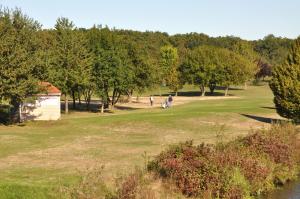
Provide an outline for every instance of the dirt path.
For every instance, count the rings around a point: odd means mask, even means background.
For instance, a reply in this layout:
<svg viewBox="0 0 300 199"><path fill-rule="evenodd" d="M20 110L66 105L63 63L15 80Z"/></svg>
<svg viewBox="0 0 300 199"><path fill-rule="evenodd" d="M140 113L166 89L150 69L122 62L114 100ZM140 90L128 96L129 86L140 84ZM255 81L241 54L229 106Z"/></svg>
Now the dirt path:
<svg viewBox="0 0 300 199"><path fill-rule="evenodd" d="M119 103L117 107L123 109L121 108L126 108L131 109L129 108L142 109L149 108L157 107L161 107L161 104L168 98L165 96L163 97L157 96L155 97L154 98L154 105L151 107L150 104L149 97L140 97L139 96L138 101L136 97L133 97L131 103ZM232 96L214 96L200 97L202 96L197 97L193 97L175 96L177 97L173 97L173 101L172 105L175 106L184 104L196 101L211 100L220 100L233 99L237 99L240 97Z"/></svg>

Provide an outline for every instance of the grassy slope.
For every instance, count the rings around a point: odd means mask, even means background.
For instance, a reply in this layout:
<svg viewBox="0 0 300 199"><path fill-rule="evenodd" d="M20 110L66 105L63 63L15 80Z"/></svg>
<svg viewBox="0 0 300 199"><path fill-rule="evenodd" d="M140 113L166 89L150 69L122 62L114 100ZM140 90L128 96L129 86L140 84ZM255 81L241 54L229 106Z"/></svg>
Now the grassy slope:
<svg viewBox="0 0 300 199"><path fill-rule="evenodd" d="M268 124L240 115L245 114L254 116L271 117L276 116L274 109L264 108L273 106L271 93L267 85L258 87L251 87L247 90L233 90L229 92L242 98L236 99L205 101L200 101L175 107L169 110L153 109L117 112L116 114L101 116L91 113L73 113L68 116L64 116L62 120L54 122L31 122L23 126L0 126L0 198L17 198L22 194L22 198L48 198L47 193L51 187L55 187L59 183L70 183L74 182L77 171L96 164L105 164L107 180L119 173L133 169L135 165L142 166L144 160L142 155L145 151L149 156L157 154L169 144L192 139L197 143L204 142L214 143L217 138L216 132L221 131L225 139L231 139L237 136L247 133L249 129Z"/></svg>

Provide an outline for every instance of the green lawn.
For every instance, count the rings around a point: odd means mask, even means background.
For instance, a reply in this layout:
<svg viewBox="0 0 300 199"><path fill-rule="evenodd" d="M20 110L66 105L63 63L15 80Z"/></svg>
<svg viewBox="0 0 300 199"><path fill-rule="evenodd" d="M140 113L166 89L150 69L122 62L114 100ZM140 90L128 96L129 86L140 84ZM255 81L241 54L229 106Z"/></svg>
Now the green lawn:
<svg viewBox="0 0 300 199"><path fill-rule="evenodd" d="M83 171L87 168L99 164L105 165L105 176L109 183L117 175L130 171L136 166L142 166L144 161L143 154L146 153L150 157L158 153L170 144L192 139L196 143L206 142L215 144L221 131L222 139L228 140L246 134L249 130L268 125L269 118L278 117L273 109L272 94L268 86L258 86L250 87L246 90L230 90L230 94L241 97L236 99L200 101L174 107L168 110L156 109L151 109L124 111L117 111L113 114L106 114L102 116L96 113L79 113L73 112L67 116L63 116L62 120L53 122L29 122L20 126L0 126L0 198L48 198L52 188L64 184L70 184L75 182L79 171ZM189 87L184 91L193 89Z"/></svg>

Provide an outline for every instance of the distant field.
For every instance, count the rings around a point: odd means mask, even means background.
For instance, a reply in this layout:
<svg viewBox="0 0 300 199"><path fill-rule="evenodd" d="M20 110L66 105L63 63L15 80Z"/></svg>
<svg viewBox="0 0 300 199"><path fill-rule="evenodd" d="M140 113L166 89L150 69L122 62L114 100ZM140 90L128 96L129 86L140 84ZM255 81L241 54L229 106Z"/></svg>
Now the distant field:
<svg viewBox="0 0 300 199"><path fill-rule="evenodd" d="M240 97L236 99L198 101L181 105L165 110L159 108L117 111L113 114L100 115L96 113L78 112L73 112L69 115L63 116L62 120L53 122L31 122L18 126L0 126L0 198L35 198L48 198L52 188L64 184L71 184L76 182L78 171L83 171L88 167L98 164L105 164L106 177L108 181L117 175L130 171L136 166L142 166L144 161L143 154L145 153L150 157L158 153L170 144L192 139L196 143L206 142L214 144L220 138L227 140L244 135L252 129L268 126L272 119L279 118L273 107L272 94L268 86L251 86L246 90L238 89L230 90L230 94ZM186 87L181 94L195 94L195 87ZM149 91L144 95L158 94L158 91ZM162 94L168 91L162 89ZM223 90L216 90L221 94Z"/></svg>

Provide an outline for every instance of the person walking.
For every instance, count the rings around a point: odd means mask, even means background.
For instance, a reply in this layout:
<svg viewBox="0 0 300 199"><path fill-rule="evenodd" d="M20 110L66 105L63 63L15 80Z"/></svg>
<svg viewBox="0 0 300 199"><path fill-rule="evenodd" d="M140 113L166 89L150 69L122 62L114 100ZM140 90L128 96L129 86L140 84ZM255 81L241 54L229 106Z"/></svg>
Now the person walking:
<svg viewBox="0 0 300 199"><path fill-rule="evenodd" d="M168 100L168 107L171 107L172 105L173 99L172 95L169 95Z"/></svg>
<svg viewBox="0 0 300 199"><path fill-rule="evenodd" d="M153 106L154 102L154 98L151 94L149 100L150 98L150 105Z"/></svg>

